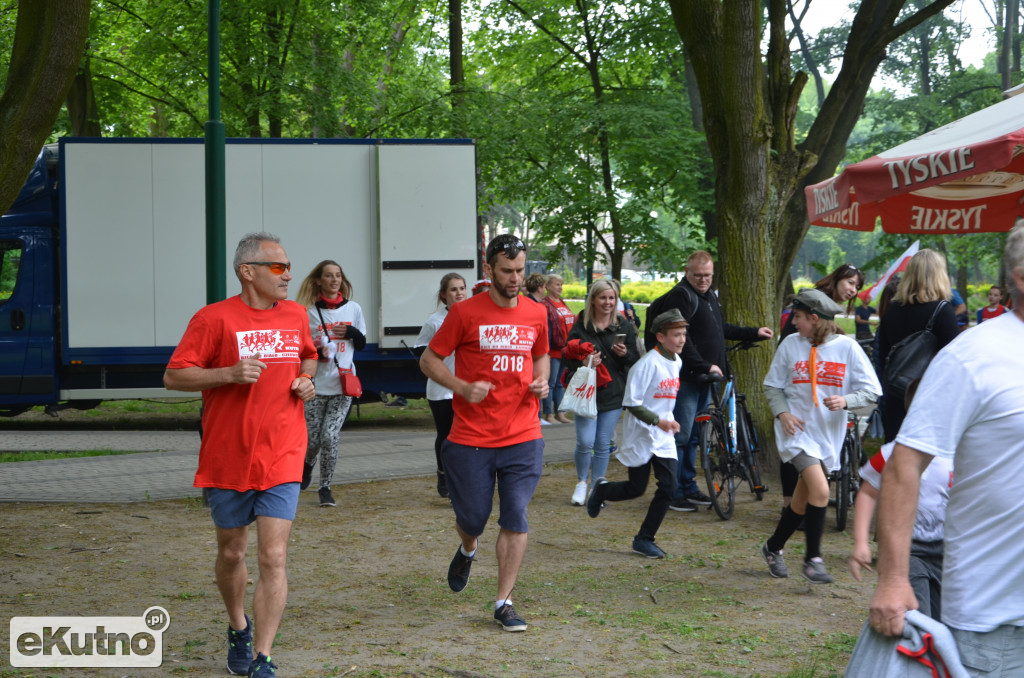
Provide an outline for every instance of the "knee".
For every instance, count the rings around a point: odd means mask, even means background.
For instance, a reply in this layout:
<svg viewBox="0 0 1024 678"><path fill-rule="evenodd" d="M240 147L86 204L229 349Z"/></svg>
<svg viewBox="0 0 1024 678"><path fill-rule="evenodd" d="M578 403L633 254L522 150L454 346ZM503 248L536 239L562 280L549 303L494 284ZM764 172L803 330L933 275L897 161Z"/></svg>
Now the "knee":
<svg viewBox="0 0 1024 678"><path fill-rule="evenodd" d="M218 552L218 560L221 564L232 568L244 565L247 551L245 544L228 543L220 546Z"/></svg>
<svg viewBox="0 0 1024 678"><path fill-rule="evenodd" d="M277 571L281 572L285 571L287 559L287 548L286 544L277 545L277 544L266 545L260 544L259 553L259 566L261 577L265 574Z"/></svg>

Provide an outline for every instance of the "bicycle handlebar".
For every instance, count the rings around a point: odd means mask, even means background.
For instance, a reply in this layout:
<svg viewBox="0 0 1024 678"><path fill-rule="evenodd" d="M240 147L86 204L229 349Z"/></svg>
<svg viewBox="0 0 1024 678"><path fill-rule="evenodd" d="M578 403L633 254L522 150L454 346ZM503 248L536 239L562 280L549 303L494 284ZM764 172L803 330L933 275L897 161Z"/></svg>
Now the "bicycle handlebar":
<svg viewBox="0 0 1024 678"><path fill-rule="evenodd" d="M714 383L725 380L725 376L721 374L715 373L707 373L696 376L696 380L700 383L708 384L709 383Z"/></svg>
<svg viewBox="0 0 1024 678"><path fill-rule="evenodd" d="M726 353L736 350L748 350L760 347L763 340L760 339L755 341L747 340L740 341L726 347Z"/></svg>

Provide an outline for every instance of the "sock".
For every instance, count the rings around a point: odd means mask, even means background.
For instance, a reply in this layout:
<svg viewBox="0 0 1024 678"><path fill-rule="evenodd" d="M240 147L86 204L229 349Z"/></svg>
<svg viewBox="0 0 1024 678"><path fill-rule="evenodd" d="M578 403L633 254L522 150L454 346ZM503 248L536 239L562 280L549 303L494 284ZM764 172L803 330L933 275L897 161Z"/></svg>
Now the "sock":
<svg viewBox="0 0 1024 678"><path fill-rule="evenodd" d="M776 528L775 532L767 541L768 549L774 552L781 551L785 544L796 530L804 516L795 512L791 507L786 507L783 511Z"/></svg>
<svg viewBox="0 0 1024 678"><path fill-rule="evenodd" d="M467 552L464 546L460 546L460 550L463 555L467 557L471 558L475 555L476 549Z"/></svg>
<svg viewBox="0 0 1024 678"><path fill-rule="evenodd" d="M811 560L812 558L821 556L821 541L823 534L825 521L826 517L827 507L819 507L808 504L806 511L805 533L806 545L805 562Z"/></svg>
<svg viewBox="0 0 1024 678"><path fill-rule="evenodd" d="M496 611L502 607L507 604L511 604L512 602L510 598L508 598L501 600L497 600L495 604L495 609Z"/></svg>

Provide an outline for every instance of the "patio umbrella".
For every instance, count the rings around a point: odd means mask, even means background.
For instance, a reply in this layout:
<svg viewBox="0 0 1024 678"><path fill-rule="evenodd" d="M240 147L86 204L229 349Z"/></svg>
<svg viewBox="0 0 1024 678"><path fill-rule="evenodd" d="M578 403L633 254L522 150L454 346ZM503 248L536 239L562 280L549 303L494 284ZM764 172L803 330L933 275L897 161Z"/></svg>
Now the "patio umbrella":
<svg viewBox="0 0 1024 678"><path fill-rule="evenodd" d="M1011 97L861 162L849 166L829 180L804 188L810 224L864 231L872 231L879 216L885 232L924 235L1008 231L1024 212L1024 96Z"/></svg>

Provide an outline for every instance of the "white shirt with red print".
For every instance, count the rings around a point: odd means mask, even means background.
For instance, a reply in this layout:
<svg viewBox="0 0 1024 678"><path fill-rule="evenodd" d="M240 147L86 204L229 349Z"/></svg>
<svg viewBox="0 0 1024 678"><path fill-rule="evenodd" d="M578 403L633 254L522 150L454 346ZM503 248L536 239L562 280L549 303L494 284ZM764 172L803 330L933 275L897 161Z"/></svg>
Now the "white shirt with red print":
<svg viewBox="0 0 1024 678"><path fill-rule="evenodd" d="M931 461L921 477L919 496L913 531L913 540L922 542L941 541L944 537L944 526L949 494L953 481L953 459L935 456ZM895 446L895 441L884 445L860 470L860 477L878 491L880 488L882 471Z"/></svg>
<svg viewBox="0 0 1024 678"><path fill-rule="evenodd" d="M673 411L679 386L679 374L681 359L677 355L671 361L655 349L645 354L628 372L622 407L641 406L657 414L660 419L673 420ZM676 458L675 436L662 430L656 425L649 425L628 413L624 418L622 434L623 442L615 457L627 467L636 467L647 463L654 455L665 458Z"/></svg>
<svg viewBox="0 0 1024 678"><path fill-rule="evenodd" d="M797 334L792 334L783 340L776 353L769 371L763 382L766 388L781 389L785 395L789 413L804 421L804 429L791 436L785 434L781 421L776 417L774 430L781 460L787 462L802 452L823 461L829 470L839 469L839 453L846 433L847 410L829 411L823 402L826 397L835 395L848 396L863 389L880 396L881 388L874 369L863 349L851 337L833 334L816 351L816 386L817 402L813 402L810 366L811 341Z"/></svg>

